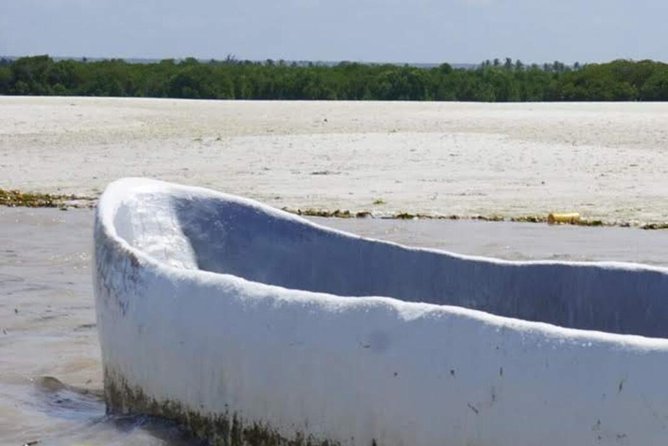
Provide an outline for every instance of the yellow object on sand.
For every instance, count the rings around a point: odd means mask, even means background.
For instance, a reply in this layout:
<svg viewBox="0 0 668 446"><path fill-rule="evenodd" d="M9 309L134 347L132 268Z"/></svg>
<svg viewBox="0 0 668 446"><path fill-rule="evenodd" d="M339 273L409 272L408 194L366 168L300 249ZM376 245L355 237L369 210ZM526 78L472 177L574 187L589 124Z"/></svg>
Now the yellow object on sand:
<svg viewBox="0 0 668 446"><path fill-rule="evenodd" d="M580 220L580 213L550 213L547 220L549 224L560 224L564 223L571 224L577 224Z"/></svg>

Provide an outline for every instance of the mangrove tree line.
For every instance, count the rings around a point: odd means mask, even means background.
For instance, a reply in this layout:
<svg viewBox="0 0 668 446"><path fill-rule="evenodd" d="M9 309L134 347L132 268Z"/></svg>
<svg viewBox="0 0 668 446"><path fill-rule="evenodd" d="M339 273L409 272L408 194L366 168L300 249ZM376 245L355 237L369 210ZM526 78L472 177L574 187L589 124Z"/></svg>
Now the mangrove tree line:
<svg viewBox="0 0 668 446"><path fill-rule="evenodd" d="M527 66L511 59L486 61L472 69L454 68L448 64L426 68L406 65L349 63L345 62L333 65L304 63L300 64L269 60L262 62L240 61L230 57L226 60L202 62L191 58L179 61L169 59L153 63L132 63L118 59L96 61L78 60L55 60L47 56L33 56L14 60L0 59L0 95L112 96L215 99L346 100L412 100L510 102L523 101L668 101L668 65L661 62L617 60L609 63L567 66L560 62Z"/></svg>

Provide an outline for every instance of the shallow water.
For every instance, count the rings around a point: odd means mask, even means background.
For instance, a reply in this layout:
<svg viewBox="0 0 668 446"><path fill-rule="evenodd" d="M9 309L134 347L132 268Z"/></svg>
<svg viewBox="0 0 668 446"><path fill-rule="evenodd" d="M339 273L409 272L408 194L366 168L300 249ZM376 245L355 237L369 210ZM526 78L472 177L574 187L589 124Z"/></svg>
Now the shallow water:
<svg viewBox="0 0 668 446"><path fill-rule="evenodd" d="M60 211L49 209L0 209L0 445L23 445L38 441L40 445L102 444L113 445L172 445L191 444L175 426L161 421L143 417L106 417L104 403L101 397L101 375L90 270L93 213L89 210Z"/></svg>
<svg viewBox="0 0 668 446"><path fill-rule="evenodd" d="M36 441L41 445L97 444L102 445L193 445L200 443L188 438L176 425L152 418L107 416L101 396L102 383L90 272L93 212L88 210L19 209L0 207L0 445L21 445ZM313 219L319 223L364 235L406 244L439 248L470 254L516 259L621 260L660 265L668 265L668 231L646 231L624 228L551 227L539 224L499 223L460 221L424 221Z"/></svg>

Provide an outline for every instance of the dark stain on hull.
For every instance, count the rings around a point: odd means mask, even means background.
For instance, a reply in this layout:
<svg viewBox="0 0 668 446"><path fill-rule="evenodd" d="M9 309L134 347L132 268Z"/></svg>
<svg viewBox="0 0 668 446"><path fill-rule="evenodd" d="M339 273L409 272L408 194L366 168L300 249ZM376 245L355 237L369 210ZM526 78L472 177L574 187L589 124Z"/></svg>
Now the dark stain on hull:
<svg viewBox="0 0 668 446"><path fill-rule="evenodd" d="M318 439L296 432L293 439L282 437L274 428L256 423L247 423L233 411L218 415L203 414L187 408L175 401L159 401L147 395L140 388L130 386L125 379L116 374L112 374L105 371L105 397L107 405L107 411L111 413L134 414L140 414L159 417L174 421L182 425L195 436L207 441L211 446L341 446L338 442Z"/></svg>

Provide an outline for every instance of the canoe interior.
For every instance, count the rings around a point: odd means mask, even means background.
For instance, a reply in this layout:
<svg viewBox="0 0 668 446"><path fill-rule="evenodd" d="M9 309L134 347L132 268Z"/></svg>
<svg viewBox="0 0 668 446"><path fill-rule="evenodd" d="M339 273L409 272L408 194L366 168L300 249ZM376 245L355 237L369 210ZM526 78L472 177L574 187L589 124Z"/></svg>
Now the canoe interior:
<svg viewBox="0 0 668 446"><path fill-rule="evenodd" d="M564 327L657 337L668 337L668 273L665 269L619 264L577 264L546 262L507 262L404 247L377 241L358 238L305 223L299 219L241 201L218 199L209 197L147 195L139 208L118 210L115 225L120 236L157 259L179 267L230 274L253 281L287 288L329 293L342 296L388 296L406 301L466 307L508 317L549 323Z"/></svg>

